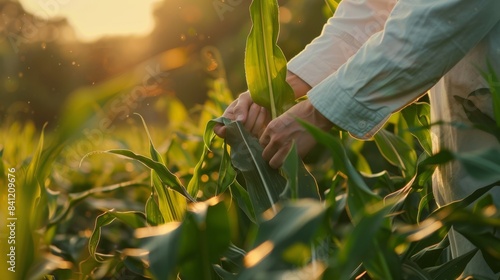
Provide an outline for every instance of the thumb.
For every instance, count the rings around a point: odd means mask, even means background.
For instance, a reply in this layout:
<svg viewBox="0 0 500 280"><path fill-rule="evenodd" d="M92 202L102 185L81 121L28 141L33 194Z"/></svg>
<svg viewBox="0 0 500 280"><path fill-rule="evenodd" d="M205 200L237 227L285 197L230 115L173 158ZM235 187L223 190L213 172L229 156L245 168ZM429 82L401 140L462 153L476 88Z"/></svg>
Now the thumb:
<svg viewBox="0 0 500 280"><path fill-rule="evenodd" d="M213 130L216 135L222 138L225 138L226 134L226 128L223 124L219 124L219 123L214 126Z"/></svg>

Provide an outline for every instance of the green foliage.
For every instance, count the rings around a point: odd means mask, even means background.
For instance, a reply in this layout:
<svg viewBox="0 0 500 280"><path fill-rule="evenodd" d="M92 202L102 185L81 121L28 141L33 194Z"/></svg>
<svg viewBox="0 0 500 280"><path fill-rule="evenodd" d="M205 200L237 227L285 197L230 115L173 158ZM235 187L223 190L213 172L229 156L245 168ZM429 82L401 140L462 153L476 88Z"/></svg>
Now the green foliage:
<svg viewBox="0 0 500 280"><path fill-rule="evenodd" d="M248 87L253 100L258 104L268 109L271 113L272 118L275 118L293 105L294 98L294 94L292 89L286 81L287 68L286 67L286 59L283 53L277 44L277 40L279 32L278 15L278 4L276 0L269 1L259 0L253 0L250 7L250 13L253 24L247 40L245 58L245 70Z"/></svg>
<svg viewBox="0 0 500 280"><path fill-rule="evenodd" d="M328 7L331 11L333 13L335 12L338 7L339 4L337 3L341 1L336 2L338 1L334 0L325 0L325 2Z"/></svg>

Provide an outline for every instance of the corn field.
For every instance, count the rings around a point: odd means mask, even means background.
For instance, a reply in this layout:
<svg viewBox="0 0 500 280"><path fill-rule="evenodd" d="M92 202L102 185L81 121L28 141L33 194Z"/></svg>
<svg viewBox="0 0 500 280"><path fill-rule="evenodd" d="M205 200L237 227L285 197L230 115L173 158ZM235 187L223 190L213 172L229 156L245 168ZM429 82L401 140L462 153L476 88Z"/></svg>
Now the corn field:
<svg viewBox="0 0 500 280"><path fill-rule="evenodd" d="M187 109L174 95L155 107L169 124L165 127L153 125L140 114L129 114L126 127L111 127L104 124L110 117L107 113L116 93L142 82L140 75L129 75L73 92L66 102L64 113L55 129L37 131L31 123L12 122L1 125L0 158L1 218L7 225L2 228L2 279L316 279L456 279L476 252L480 249L492 270L500 272L500 240L486 229L500 227L500 209L486 193L496 184L482 188L466 198L438 208L434 201L431 185L432 174L437 165L459 162L472 175L479 178L490 177L500 182L500 149L486 150L474 153L432 152L430 128L437 125L465 126L465 124L430 123L430 106L425 97L393 115L384 127L369 141L356 140L346 132L335 129L325 132L307 123L301 123L314 137L318 144L306 158L300 160L295 147L291 149L281 169L272 169L262 158L262 148L257 139L248 133L240 123L220 117L235 97L228 87L224 71L211 79L207 102L193 109ZM286 82L286 59L276 42L279 31L277 1L253 0L250 10L253 25L247 40L245 62L246 79L253 99L277 116L294 104L293 90ZM446 235L451 227L471 241L478 249L452 260ZM477 125L500 140L500 117ZM214 135L213 128L218 122L227 126L227 136L224 140ZM494 99L500 103L500 88L494 74L490 73ZM82 154L77 151L90 142L95 148L93 152ZM214 49L209 51L220 69L224 65ZM327 1L333 10L337 2Z"/></svg>

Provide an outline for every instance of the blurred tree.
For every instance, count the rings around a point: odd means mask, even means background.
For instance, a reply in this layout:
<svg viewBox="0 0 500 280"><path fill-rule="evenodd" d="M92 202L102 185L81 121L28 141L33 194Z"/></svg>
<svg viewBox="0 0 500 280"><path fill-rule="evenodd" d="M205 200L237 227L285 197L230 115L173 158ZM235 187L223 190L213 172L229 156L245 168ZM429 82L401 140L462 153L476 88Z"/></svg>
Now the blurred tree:
<svg viewBox="0 0 500 280"><path fill-rule="evenodd" d="M91 86L143 66L145 61L158 60L158 64L170 66L160 69L169 72L169 82L162 83L162 90L159 94L175 93L188 107L201 103L205 100L208 80L213 77L214 69L208 69L201 51L205 46L212 46L218 49L222 57L223 64L217 67L225 67L230 88L236 93L246 89L243 63L245 42L251 25L248 10L250 0L212 1L190 0L170 0L159 3L154 13L156 27L150 35L141 37L107 37L91 43L84 43L77 41L72 28L65 19L43 20L26 12L17 1L4 1L0 2L1 21L0 28L0 121L4 122L9 119L24 120L33 118L39 127L44 123L54 124L65 98L75 89L85 86ZM326 18L322 16L323 1L280 1L281 9L281 34L279 43L288 58L296 54L313 38L318 35ZM177 49L181 51L166 54L167 50Z"/></svg>

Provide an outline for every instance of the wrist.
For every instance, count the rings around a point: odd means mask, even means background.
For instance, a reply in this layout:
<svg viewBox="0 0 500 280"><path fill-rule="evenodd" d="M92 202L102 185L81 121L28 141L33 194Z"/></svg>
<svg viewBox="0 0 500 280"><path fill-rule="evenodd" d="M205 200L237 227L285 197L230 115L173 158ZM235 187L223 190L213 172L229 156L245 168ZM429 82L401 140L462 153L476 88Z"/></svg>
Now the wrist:
<svg viewBox="0 0 500 280"><path fill-rule="evenodd" d="M288 71L287 74L286 80L293 90L294 91L295 99L298 99L306 95L307 93L312 87L308 84L302 79L291 71Z"/></svg>
<svg viewBox="0 0 500 280"><path fill-rule="evenodd" d="M293 107L287 112L292 119L301 119L325 131L330 130L334 125L330 120L323 115L320 111L316 109L308 99L303 99L305 100L301 101Z"/></svg>

